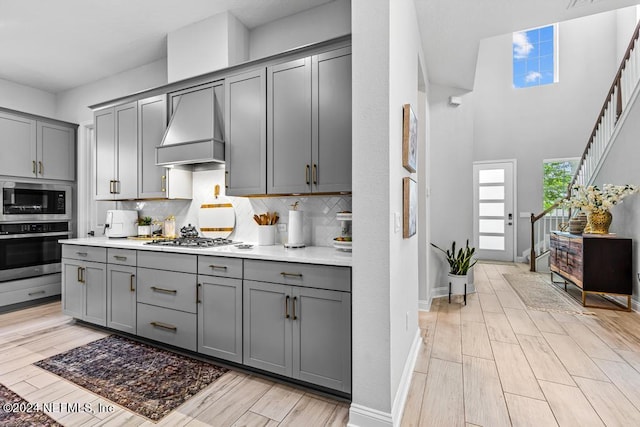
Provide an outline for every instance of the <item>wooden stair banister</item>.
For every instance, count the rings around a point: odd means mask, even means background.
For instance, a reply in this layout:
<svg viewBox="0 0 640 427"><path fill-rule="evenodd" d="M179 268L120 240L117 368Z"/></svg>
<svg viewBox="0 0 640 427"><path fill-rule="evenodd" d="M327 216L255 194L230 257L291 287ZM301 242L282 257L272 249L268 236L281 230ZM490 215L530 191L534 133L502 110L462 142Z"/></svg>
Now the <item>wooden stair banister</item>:
<svg viewBox="0 0 640 427"><path fill-rule="evenodd" d="M550 213L555 211L562 206L562 200L557 200L553 205L546 209L542 212L538 214L531 213L531 238L530 261L530 271L535 272L536 270L536 260L539 255L542 255L542 253L536 253L536 248L539 244L540 240L536 238L536 234L535 229L537 222L546 217ZM572 216L570 209L568 212L568 217ZM542 240L546 237L542 236Z"/></svg>

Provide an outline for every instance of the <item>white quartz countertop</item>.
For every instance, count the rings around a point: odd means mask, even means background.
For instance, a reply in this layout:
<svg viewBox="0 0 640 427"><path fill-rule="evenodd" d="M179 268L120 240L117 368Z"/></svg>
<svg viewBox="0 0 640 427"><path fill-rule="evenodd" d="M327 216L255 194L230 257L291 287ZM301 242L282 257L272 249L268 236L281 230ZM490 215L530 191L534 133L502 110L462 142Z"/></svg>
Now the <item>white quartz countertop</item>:
<svg viewBox="0 0 640 427"><path fill-rule="evenodd" d="M327 265L344 266L352 267L352 257L350 252L339 251L333 248L327 247L312 246L303 248L285 248L281 245L267 246L259 246L255 245L250 249L240 249L234 245L206 248L196 248L146 245L146 241L122 238L92 237L83 238L59 240L60 243L65 244L128 249L206 255L211 255L249 259L292 262Z"/></svg>

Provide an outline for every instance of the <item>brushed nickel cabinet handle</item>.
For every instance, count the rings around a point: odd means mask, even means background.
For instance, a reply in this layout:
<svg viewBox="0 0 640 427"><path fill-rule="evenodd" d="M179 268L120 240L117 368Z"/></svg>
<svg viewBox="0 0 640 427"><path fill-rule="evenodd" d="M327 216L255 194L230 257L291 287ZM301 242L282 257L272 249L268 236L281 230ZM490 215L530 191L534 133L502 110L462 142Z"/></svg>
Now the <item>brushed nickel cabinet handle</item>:
<svg viewBox="0 0 640 427"><path fill-rule="evenodd" d="M160 322L153 321L149 323L154 327L173 331L177 331L177 327L172 325Z"/></svg>
<svg viewBox="0 0 640 427"><path fill-rule="evenodd" d="M172 294L177 294L177 290L166 289L157 287L156 286L152 286L149 288L156 292Z"/></svg>
<svg viewBox="0 0 640 427"><path fill-rule="evenodd" d="M161 190L162 192L166 192L166 177L167 176L163 175L161 177Z"/></svg>
<svg viewBox="0 0 640 427"><path fill-rule="evenodd" d="M44 171L43 162L41 161L38 162L39 166L39 174L42 175L43 175Z"/></svg>
<svg viewBox="0 0 640 427"><path fill-rule="evenodd" d="M299 273L281 272L280 274L283 276L289 276L302 278L303 276L303 274Z"/></svg>
<svg viewBox="0 0 640 427"><path fill-rule="evenodd" d="M32 172L35 176L36 172L36 162L34 159L32 162Z"/></svg>
<svg viewBox="0 0 640 427"><path fill-rule="evenodd" d="M136 275L132 274L130 276L130 290L131 292L135 292L134 282L135 276Z"/></svg>
<svg viewBox="0 0 640 427"><path fill-rule="evenodd" d="M316 185L317 185L317 164L313 164L313 184Z"/></svg>
<svg viewBox="0 0 640 427"><path fill-rule="evenodd" d="M310 183L309 173L310 171L310 167L307 163L305 171L306 183L308 186Z"/></svg>
<svg viewBox="0 0 640 427"><path fill-rule="evenodd" d="M44 294L47 293L43 290L39 290L41 291L29 292L28 295L31 296L32 296L40 294Z"/></svg>
<svg viewBox="0 0 640 427"><path fill-rule="evenodd" d="M290 297L287 295L285 298L285 318L290 318L289 312L288 309L288 305Z"/></svg>
<svg viewBox="0 0 640 427"><path fill-rule="evenodd" d="M293 297L293 301L292 305L293 309L293 320L297 320L296 311L296 305L297 297Z"/></svg>
<svg viewBox="0 0 640 427"><path fill-rule="evenodd" d="M225 270L225 271L227 270L227 266L213 265L209 265L210 268L215 270L216 269Z"/></svg>

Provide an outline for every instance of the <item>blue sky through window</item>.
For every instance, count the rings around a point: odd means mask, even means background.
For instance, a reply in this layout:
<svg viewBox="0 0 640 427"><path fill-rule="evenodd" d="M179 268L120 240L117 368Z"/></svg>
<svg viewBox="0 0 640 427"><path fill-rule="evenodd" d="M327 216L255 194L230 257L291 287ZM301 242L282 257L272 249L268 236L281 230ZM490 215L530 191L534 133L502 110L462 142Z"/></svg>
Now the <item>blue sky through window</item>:
<svg viewBox="0 0 640 427"><path fill-rule="evenodd" d="M513 33L513 87L518 88L536 86L553 83L556 81L554 74L555 69L554 62L554 25Z"/></svg>

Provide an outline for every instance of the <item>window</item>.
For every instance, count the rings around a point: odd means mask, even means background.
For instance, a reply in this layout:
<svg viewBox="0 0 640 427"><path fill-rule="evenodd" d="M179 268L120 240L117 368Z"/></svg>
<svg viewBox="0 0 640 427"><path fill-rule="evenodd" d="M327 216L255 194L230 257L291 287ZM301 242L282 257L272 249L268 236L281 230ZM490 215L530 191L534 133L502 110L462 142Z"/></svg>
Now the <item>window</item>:
<svg viewBox="0 0 640 427"><path fill-rule="evenodd" d="M558 81L557 41L558 37L557 32L557 24L547 26L513 33L513 84L514 88L522 88L550 84Z"/></svg>
<svg viewBox="0 0 640 427"><path fill-rule="evenodd" d="M578 158L571 159L543 160L543 209L547 209L560 199L566 197L568 188L577 168L579 160Z"/></svg>

